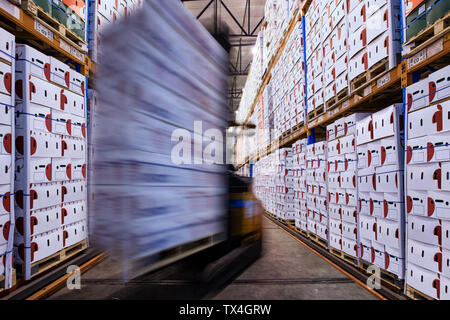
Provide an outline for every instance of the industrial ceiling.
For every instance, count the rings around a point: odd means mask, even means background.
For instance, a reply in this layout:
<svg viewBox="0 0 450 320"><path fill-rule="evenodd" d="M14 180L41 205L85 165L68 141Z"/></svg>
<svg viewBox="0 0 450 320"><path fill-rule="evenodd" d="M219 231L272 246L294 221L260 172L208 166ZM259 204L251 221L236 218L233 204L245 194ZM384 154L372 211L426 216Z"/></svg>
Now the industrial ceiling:
<svg viewBox="0 0 450 320"><path fill-rule="evenodd" d="M243 88L250 68L253 55L252 50L264 18L264 9L266 0L184 0L183 3L198 20L213 34L224 32L228 34L231 47L230 50L230 63L229 70L230 74L229 83L229 90L228 94L230 111L234 112L239 106Z"/></svg>

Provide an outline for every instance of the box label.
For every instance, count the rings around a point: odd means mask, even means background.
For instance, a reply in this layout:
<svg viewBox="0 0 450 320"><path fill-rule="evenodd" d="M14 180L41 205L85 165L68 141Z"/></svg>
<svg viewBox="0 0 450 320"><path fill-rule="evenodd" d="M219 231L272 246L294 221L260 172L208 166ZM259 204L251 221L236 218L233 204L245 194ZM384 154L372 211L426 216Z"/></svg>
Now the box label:
<svg viewBox="0 0 450 320"><path fill-rule="evenodd" d="M377 82L377 88L381 88L382 87L388 83L389 83L391 78L390 77L390 72L387 73L387 74L380 78Z"/></svg>
<svg viewBox="0 0 450 320"><path fill-rule="evenodd" d="M427 57L427 49L425 48L410 58L408 60L408 69L412 69L411 68L425 60Z"/></svg>
<svg viewBox="0 0 450 320"><path fill-rule="evenodd" d="M35 30L42 34L44 36L51 41L55 40L54 39L53 34L53 32L51 31L36 20L35 21L35 27L34 25Z"/></svg>

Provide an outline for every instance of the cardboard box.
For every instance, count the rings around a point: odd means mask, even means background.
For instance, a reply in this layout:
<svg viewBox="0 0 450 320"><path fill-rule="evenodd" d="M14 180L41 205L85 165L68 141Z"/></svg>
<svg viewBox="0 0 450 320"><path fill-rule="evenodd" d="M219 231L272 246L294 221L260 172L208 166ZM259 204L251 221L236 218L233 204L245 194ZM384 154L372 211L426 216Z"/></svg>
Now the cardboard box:
<svg viewBox="0 0 450 320"><path fill-rule="evenodd" d="M404 244L403 239L403 233L404 229L402 227L400 222L390 220L381 218L383 219L377 219L377 224L378 230L377 241L378 241L386 246L400 250L402 249Z"/></svg>
<svg viewBox="0 0 450 320"><path fill-rule="evenodd" d="M414 264L408 261L407 268L407 284L419 291L435 299L440 299L440 280L439 274L425 269Z"/></svg>
<svg viewBox="0 0 450 320"><path fill-rule="evenodd" d="M418 110L409 114L408 117L408 139L411 139L428 135L431 135L450 130L450 119L444 116L450 111L450 101L446 101L440 104L433 105L423 109Z"/></svg>
<svg viewBox="0 0 450 320"><path fill-rule="evenodd" d="M441 245L442 241L442 223L439 219L428 218L412 215L408 217L408 239L414 240L437 246Z"/></svg>
<svg viewBox="0 0 450 320"><path fill-rule="evenodd" d="M429 88L427 79L423 79L407 87L406 86L407 108L408 112L411 112L420 109L429 105Z"/></svg>
<svg viewBox="0 0 450 320"><path fill-rule="evenodd" d="M410 239L408 239L408 245L407 249L408 255L408 262L415 264L434 272L438 273L442 272L442 249L437 246L424 243Z"/></svg>
<svg viewBox="0 0 450 320"><path fill-rule="evenodd" d="M359 53L364 49L366 48L367 44L367 31L365 26L361 26L358 30L350 31L349 38L349 46L348 56L350 60L350 64L352 63L352 59ZM364 51L367 55L368 50L364 50ZM351 24L350 21L349 24Z"/></svg>
<svg viewBox="0 0 450 320"><path fill-rule="evenodd" d="M407 184L408 188L416 190L423 190L425 191L430 190L434 190L438 191L442 189L442 185L443 181L442 176L442 165L439 163L429 163L423 164L409 165L407 175Z"/></svg>
<svg viewBox="0 0 450 320"><path fill-rule="evenodd" d="M360 215L360 226L359 230L361 239L366 239L372 241L378 240L377 239L377 221L375 217L368 216L364 215Z"/></svg>
<svg viewBox="0 0 450 320"><path fill-rule="evenodd" d="M388 219L395 221L401 221L403 209L403 199L402 194L398 193L390 193L384 192L383 218Z"/></svg>
<svg viewBox="0 0 450 320"><path fill-rule="evenodd" d="M409 188L407 190L407 207L406 205L407 214L415 215L424 217L428 216L427 201L428 203L428 192L426 191L413 190Z"/></svg>
<svg viewBox="0 0 450 320"><path fill-rule="evenodd" d="M393 192L397 193L401 192L402 188L401 187L403 179L403 170L399 170L398 164L393 165L378 167L375 169L376 173L376 182L375 189L379 191L388 192Z"/></svg>
<svg viewBox="0 0 450 320"><path fill-rule="evenodd" d="M395 104L391 106L380 111L372 115L373 121L373 134L375 140L380 139L396 135L403 129L403 108L402 104Z"/></svg>
<svg viewBox="0 0 450 320"><path fill-rule="evenodd" d="M356 6L356 7L351 8L351 12L350 10L348 16L349 26L349 30L350 34L354 33L356 31L361 27L365 25L366 19L366 10L365 1L361 1Z"/></svg>
<svg viewBox="0 0 450 320"><path fill-rule="evenodd" d="M447 142L450 141L450 132L445 132L440 134L430 135L426 136L408 140L407 153L407 164L421 164L431 162L450 161L450 147Z"/></svg>

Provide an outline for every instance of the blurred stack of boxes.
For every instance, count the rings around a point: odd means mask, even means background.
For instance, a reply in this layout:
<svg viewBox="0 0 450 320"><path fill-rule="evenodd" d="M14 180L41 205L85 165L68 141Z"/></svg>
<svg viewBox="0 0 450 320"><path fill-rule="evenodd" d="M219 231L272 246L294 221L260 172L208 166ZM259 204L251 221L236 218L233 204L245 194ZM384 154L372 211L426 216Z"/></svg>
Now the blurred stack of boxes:
<svg viewBox="0 0 450 320"><path fill-rule="evenodd" d="M12 285L12 256L15 214L14 205L14 180L15 146L13 141L15 133L14 122L15 88L14 84L15 72L15 36L0 27L0 161L0 195L1 199L0 210L0 226L1 230L0 241L0 286L8 290Z"/></svg>
<svg viewBox="0 0 450 320"><path fill-rule="evenodd" d="M129 16L143 5L144 0L89 0L89 32L88 36L89 44L89 55L93 62L98 62L100 52L99 52L101 41L101 35L108 26L121 18ZM43 1L50 1L48 0L40 0ZM65 0L68 1L75 1L73 0Z"/></svg>
<svg viewBox="0 0 450 320"><path fill-rule="evenodd" d="M445 0L402 0L406 34L406 41L410 40L417 35L423 30L429 26L433 25L438 20L446 15L450 9L450 2Z"/></svg>
<svg viewBox="0 0 450 320"><path fill-rule="evenodd" d="M225 51L179 1L147 1L140 12L123 24L111 27L111 33L121 27L123 37L103 37L102 47L108 54L103 55L98 65L96 87L99 105L93 143L95 148L91 189L95 194L95 201L92 209L96 214L95 241L99 248L107 248L120 257L130 275L161 251L208 237L211 241L222 240L225 232L224 224L227 214L227 177L221 152L228 119L226 94L229 60ZM161 37L161 30L170 37ZM117 245L117 236L122 240Z"/></svg>
<svg viewBox="0 0 450 320"><path fill-rule="evenodd" d="M306 187L307 209L308 215L307 219L308 223L308 231L328 241L328 209L327 196L328 192L327 181L327 141L323 141L317 143L308 145L306 148Z"/></svg>
<svg viewBox="0 0 450 320"><path fill-rule="evenodd" d="M69 66L26 45L16 45L16 108L18 115L16 121L16 209L15 262L25 265L25 279L29 280L32 275L31 265L87 238L86 169L86 96L85 77L73 70Z"/></svg>
<svg viewBox="0 0 450 320"><path fill-rule="evenodd" d="M404 167L404 152L403 137L404 131L403 104L395 104L357 122L358 182L359 215L360 231L360 258L392 273L403 279L404 275L404 231L405 227L403 179Z"/></svg>
<svg viewBox="0 0 450 320"><path fill-rule="evenodd" d="M306 161L307 139L302 139L295 142L292 147L293 161L294 189L294 198L295 220L295 225L297 228L306 232L308 231L308 221L307 200L306 167Z"/></svg>
<svg viewBox="0 0 450 320"><path fill-rule="evenodd" d="M450 299L450 167L450 99L450 80L448 76L450 72L450 67L445 67L431 74L426 78L412 85L407 88L407 112L406 185L406 202L408 226L407 233L407 284L417 290L435 299Z"/></svg>
<svg viewBox="0 0 450 320"><path fill-rule="evenodd" d="M357 113L347 117L343 117L328 126L327 127L328 151L328 167L329 209L330 233L330 246L346 253L354 257L358 257L358 227L357 204L357 164L356 141L356 122L364 118L369 114L361 114Z"/></svg>

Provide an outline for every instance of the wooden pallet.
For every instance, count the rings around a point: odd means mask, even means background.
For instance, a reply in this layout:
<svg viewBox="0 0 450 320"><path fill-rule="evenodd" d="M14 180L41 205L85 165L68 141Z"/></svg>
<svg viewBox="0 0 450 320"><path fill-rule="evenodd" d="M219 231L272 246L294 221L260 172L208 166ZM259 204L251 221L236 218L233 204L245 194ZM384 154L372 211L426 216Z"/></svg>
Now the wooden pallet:
<svg viewBox="0 0 450 320"><path fill-rule="evenodd" d="M326 240L315 234L309 231L308 232L308 236L312 241L326 249L328 249L328 244L327 240Z"/></svg>
<svg viewBox="0 0 450 320"><path fill-rule="evenodd" d="M313 121L324 114L325 114L325 105L321 105L313 110L308 112L309 122L311 122Z"/></svg>
<svg viewBox="0 0 450 320"><path fill-rule="evenodd" d="M423 43L436 36L440 34L444 34L450 31L450 11L445 16L436 21L433 25L430 25L425 28L403 45L404 47L411 46L411 49L418 46Z"/></svg>
<svg viewBox="0 0 450 320"><path fill-rule="evenodd" d="M389 287L392 290L397 292L398 293L403 292L404 284L404 280L398 278L398 276L386 270L380 268L380 277L379 279L383 286ZM370 271L368 271L368 268L374 264L372 264L367 262L363 260L360 260L359 264L359 268L360 270L368 275L371 275L376 276Z"/></svg>
<svg viewBox="0 0 450 320"><path fill-rule="evenodd" d="M298 233L306 237L308 237L308 232L299 228L295 226L292 228Z"/></svg>
<svg viewBox="0 0 450 320"><path fill-rule="evenodd" d="M325 103L327 112L334 109L335 108L347 98L349 97L348 94L348 90L349 89L345 88L335 95L333 98L329 100Z"/></svg>
<svg viewBox="0 0 450 320"><path fill-rule="evenodd" d="M37 276L48 270L57 266L85 250L88 246L87 240L83 240L73 245L63 249L52 255L41 260L31 264L31 276L32 278ZM22 276L25 274L25 265L23 264L18 266Z"/></svg>
<svg viewBox="0 0 450 320"><path fill-rule="evenodd" d="M12 290L13 290L16 285L17 281L16 270L15 268L12 268L11 287L10 289L5 290L5 277L4 275L0 275L0 292L2 297Z"/></svg>
<svg viewBox="0 0 450 320"><path fill-rule="evenodd" d="M139 258L130 262L130 274L133 278L156 270L194 254L212 247L217 244L224 241L226 237L224 233L217 233L215 234L175 246L171 248L155 253L155 254Z"/></svg>
<svg viewBox="0 0 450 320"><path fill-rule="evenodd" d="M380 75L389 71L389 58L387 57L380 61L370 68L365 72L354 79L350 81L350 86L351 94L355 93L359 90L365 88L369 84L370 84L372 80Z"/></svg>
<svg viewBox="0 0 450 320"><path fill-rule="evenodd" d="M291 135L291 129L289 129L283 133L281 137L284 139L285 137L286 139L286 137Z"/></svg>
<svg viewBox="0 0 450 320"><path fill-rule="evenodd" d="M355 266L358 267L358 260L357 258L346 253L345 252L332 247L330 247L330 252L334 255L342 260L346 261L346 262Z"/></svg>
<svg viewBox="0 0 450 320"><path fill-rule="evenodd" d="M291 128L291 132L293 133L298 131L302 129L301 128L304 126L304 122L302 122L300 123L295 126Z"/></svg>
<svg viewBox="0 0 450 320"><path fill-rule="evenodd" d="M284 220L284 223L289 226L294 226L295 224L295 220L291 219L288 219Z"/></svg>
<svg viewBox="0 0 450 320"><path fill-rule="evenodd" d="M61 37L70 40L71 44L75 44L76 49L80 51L85 51L80 44L87 45L87 42L65 26L60 22L42 9L31 0L22 0L21 5L22 10L23 10L29 14L46 27Z"/></svg>
<svg viewBox="0 0 450 320"><path fill-rule="evenodd" d="M406 293L407 297L413 300L435 300L435 299L423 293L408 285L406 285Z"/></svg>

